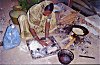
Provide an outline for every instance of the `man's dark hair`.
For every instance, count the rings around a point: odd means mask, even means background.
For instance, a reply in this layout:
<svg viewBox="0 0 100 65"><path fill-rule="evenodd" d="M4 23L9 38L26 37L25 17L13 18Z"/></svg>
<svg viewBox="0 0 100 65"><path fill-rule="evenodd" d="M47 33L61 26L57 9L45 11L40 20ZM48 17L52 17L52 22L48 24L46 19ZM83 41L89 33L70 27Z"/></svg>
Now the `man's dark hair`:
<svg viewBox="0 0 100 65"><path fill-rule="evenodd" d="M53 11L54 7L53 3L50 3L50 4L46 6L44 10L47 11L45 10Z"/></svg>

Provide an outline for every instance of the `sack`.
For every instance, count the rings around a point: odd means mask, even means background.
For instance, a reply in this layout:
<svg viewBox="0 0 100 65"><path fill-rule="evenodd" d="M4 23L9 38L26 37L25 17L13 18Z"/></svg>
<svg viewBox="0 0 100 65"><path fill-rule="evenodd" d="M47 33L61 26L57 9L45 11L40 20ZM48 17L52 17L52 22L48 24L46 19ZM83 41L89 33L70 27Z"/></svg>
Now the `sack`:
<svg viewBox="0 0 100 65"><path fill-rule="evenodd" d="M3 45L4 49L10 49L15 47L19 45L21 41L20 35L18 29L12 24L9 26L8 27L6 30L3 40Z"/></svg>

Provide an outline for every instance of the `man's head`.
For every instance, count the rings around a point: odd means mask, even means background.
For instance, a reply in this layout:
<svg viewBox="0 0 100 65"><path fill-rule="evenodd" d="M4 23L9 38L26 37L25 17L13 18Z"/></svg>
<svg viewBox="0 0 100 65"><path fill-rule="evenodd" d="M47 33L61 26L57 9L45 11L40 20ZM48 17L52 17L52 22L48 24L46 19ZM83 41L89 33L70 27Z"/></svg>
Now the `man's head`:
<svg viewBox="0 0 100 65"><path fill-rule="evenodd" d="M54 8L54 7L53 3L51 3L45 7L44 10L43 15L48 16L51 14Z"/></svg>

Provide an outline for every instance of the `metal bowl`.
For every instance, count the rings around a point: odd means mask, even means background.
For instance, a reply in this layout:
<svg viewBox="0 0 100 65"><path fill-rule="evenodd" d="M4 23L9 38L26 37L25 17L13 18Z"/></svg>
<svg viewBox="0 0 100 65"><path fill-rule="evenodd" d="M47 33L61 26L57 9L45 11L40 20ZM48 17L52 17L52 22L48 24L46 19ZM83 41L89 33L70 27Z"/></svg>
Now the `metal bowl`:
<svg viewBox="0 0 100 65"><path fill-rule="evenodd" d="M59 51L58 54L58 58L61 64L68 64L74 59L74 55L71 51L66 49L63 49Z"/></svg>

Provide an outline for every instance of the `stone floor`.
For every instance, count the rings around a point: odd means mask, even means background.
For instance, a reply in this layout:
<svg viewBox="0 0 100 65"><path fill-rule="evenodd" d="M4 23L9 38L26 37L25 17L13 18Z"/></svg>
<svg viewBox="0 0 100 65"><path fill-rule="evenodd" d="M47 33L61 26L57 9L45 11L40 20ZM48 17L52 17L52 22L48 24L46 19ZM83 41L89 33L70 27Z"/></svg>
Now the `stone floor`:
<svg viewBox="0 0 100 65"><path fill-rule="evenodd" d="M0 46L0 64L42 64L40 65L47 64L60 64L59 60L58 59L57 55L55 55L39 59L34 60L33 58L32 60L32 58L29 51L25 41L24 40L23 38L22 41L18 47L17 45L17 47L10 50L4 50L2 46ZM75 57L73 61L72 60L71 64L100 64L100 41L97 35L92 34L94 33L89 33L87 36L91 42L91 44L88 44L87 42L87 46L90 47L85 49L89 52L85 54L82 52L77 48L76 48L73 50L71 51L73 52ZM1 38L0 36L0 42L2 39L7 26L9 25L9 21L10 19L9 15L9 11L13 9L11 7L16 4L18 4L16 1L18 0L0 0L0 9L2 9L2 7L5 14L5 21L6 21L3 27L3 34L0 34ZM80 57L78 56L81 55L96 57L95 58L95 59ZM99 30L95 28L95 29L98 33L99 37L100 35L100 30L98 31Z"/></svg>

